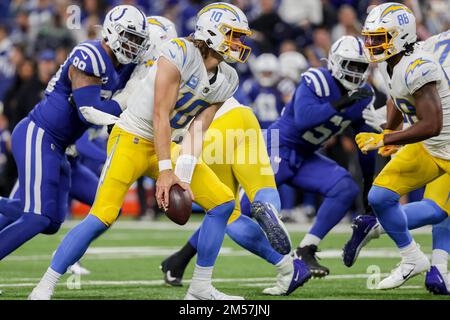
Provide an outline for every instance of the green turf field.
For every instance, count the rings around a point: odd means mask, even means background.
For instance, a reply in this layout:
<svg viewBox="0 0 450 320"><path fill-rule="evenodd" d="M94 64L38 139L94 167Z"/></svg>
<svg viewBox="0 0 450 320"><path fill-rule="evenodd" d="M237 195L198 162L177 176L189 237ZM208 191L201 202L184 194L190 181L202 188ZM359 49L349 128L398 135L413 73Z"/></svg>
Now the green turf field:
<svg viewBox="0 0 450 320"><path fill-rule="evenodd" d="M182 299L187 289L187 283L192 274L193 262L185 273L185 285L181 288L175 288L164 285L159 265L163 258L175 250L184 243L198 223L194 222L182 228L164 220L155 223L127 221L117 223L109 232L95 242L82 260L85 267L89 269L92 273L79 279L65 275L54 294L54 299ZM349 226L341 224L336 232L329 235L321 246L322 263L332 269L329 278L311 280L288 297L270 297L262 295L261 291L275 281L275 268L261 259L246 252L230 240L226 238L214 271L215 287L229 294L241 295L248 299L448 299L449 297L433 296L424 289L424 276L420 275L406 283L402 288L390 291L376 291L367 289L367 283L373 283L374 273L379 269L383 278L399 261L398 254L391 242L386 236L372 242L366 249L356 264L350 270L344 266L340 257L341 249L348 237ZM0 299L25 299L49 265L52 253L73 222L53 236L38 236L0 263ZM425 253L431 254L431 233L428 229L414 234L416 241L420 243ZM305 226L288 225L293 243L296 246L304 233Z"/></svg>

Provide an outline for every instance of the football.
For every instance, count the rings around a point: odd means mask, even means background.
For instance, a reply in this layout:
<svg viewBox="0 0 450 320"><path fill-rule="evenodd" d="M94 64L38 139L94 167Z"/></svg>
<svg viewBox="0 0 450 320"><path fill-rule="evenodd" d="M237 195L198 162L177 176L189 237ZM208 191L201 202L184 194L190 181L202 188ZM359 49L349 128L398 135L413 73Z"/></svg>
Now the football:
<svg viewBox="0 0 450 320"><path fill-rule="evenodd" d="M186 224L190 217L192 212L192 200L191 200L188 192L183 189L180 185L176 184L171 187L169 194L169 206L165 213L169 219L176 223L180 225Z"/></svg>

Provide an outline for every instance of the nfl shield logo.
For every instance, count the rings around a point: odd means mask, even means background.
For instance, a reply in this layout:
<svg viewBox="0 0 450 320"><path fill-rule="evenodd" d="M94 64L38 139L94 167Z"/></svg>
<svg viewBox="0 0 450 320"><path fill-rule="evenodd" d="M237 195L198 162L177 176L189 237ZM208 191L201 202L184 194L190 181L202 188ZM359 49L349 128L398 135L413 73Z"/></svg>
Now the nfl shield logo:
<svg viewBox="0 0 450 320"><path fill-rule="evenodd" d="M192 75L187 83L187 86L191 87L189 88L195 89L197 87L199 80L199 78L193 75Z"/></svg>

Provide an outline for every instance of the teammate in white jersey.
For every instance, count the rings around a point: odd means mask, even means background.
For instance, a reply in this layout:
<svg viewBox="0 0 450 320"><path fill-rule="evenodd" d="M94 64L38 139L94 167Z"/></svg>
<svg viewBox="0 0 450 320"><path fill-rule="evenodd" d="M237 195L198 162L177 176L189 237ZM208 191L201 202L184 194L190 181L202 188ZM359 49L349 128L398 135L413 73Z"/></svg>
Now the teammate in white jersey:
<svg viewBox="0 0 450 320"><path fill-rule="evenodd" d="M432 258L430 271L426 273L425 286L433 294L450 295L450 280L448 276L448 254L450 250L450 209L450 204L448 200L450 192L450 175L445 174L426 185L422 201L412 202L402 206L407 218L409 231L427 225L433 225L432 229L433 245ZM353 222L352 226L353 230L352 236L344 248L344 263L349 267L354 264L360 251L371 239L379 237L384 231L374 216L358 216ZM434 59L439 62L447 78L450 73L450 57L448 57L450 45L450 30L437 35L417 44L418 47L434 55ZM386 123L386 107L376 110L368 108L363 114L368 125L381 132ZM403 128L409 126L404 123Z"/></svg>
<svg viewBox="0 0 450 320"><path fill-rule="evenodd" d="M159 206L165 209L169 204L169 190L174 183L181 185L207 213L200 229L197 262L186 299L207 300L244 299L240 297L226 295L213 288L211 281L213 267L223 240L227 222L234 208L234 193L203 163L196 163L200 154L203 136L223 102L233 95L238 85L237 73L224 62L246 62L251 49L243 43L243 37L251 34L245 14L238 7L225 3L213 3L203 8L198 14L195 32L191 39L179 38L173 39L161 46L161 54L155 64L138 84L127 100L127 107L112 130L108 143L108 158L100 179L95 201L88 216L66 235L56 252L49 269L30 297L36 299L49 299L61 275L73 261L77 261L84 253L92 241L109 228L117 218L126 193L131 185L142 175L156 179L156 197ZM189 126L189 134L184 137L181 147L171 143L171 134L174 129L181 129ZM176 162L175 170L171 169Z"/></svg>
<svg viewBox="0 0 450 320"><path fill-rule="evenodd" d="M385 129L382 134L368 133L361 133L356 136L356 142L363 152L370 150L379 149L379 153L386 156L395 152L399 145L405 145L381 172L375 180L369 195L369 200L380 223L385 231L394 241L400 250L402 260L399 266L385 279L378 284L378 289L388 289L398 287L410 278L430 268L430 263L414 241L408 230L408 223L404 209L399 205L399 197L425 185L444 174L450 173L450 92L445 73L432 54L425 51L415 44L417 40L415 18L410 9L400 3L385 3L374 8L367 17L362 33L365 38L365 49L371 61L377 63L387 85L388 92L396 107L390 108ZM403 118L412 124L408 128L396 131L402 124Z"/></svg>

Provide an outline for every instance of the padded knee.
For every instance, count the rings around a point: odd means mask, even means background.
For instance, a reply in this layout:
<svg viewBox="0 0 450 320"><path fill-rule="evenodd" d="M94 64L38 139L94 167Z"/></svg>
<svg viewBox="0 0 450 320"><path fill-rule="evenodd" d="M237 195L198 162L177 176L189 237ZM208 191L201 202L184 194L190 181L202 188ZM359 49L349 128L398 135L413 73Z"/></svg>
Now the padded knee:
<svg viewBox="0 0 450 320"><path fill-rule="evenodd" d="M63 223L52 221L50 218L50 222L49 226L41 233L48 235L52 235L58 232L62 224Z"/></svg>
<svg viewBox="0 0 450 320"><path fill-rule="evenodd" d="M218 215L229 218L231 215L234 209L235 205L235 201L233 200L231 200L215 207L208 211L207 210L207 215L212 216L218 216Z"/></svg>
<svg viewBox="0 0 450 320"><path fill-rule="evenodd" d="M372 186L369 192L368 197L369 204L373 207L375 211L381 211L386 208L394 206L398 203L400 196L396 193L388 189L381 187L376 186Z"/></svg>

